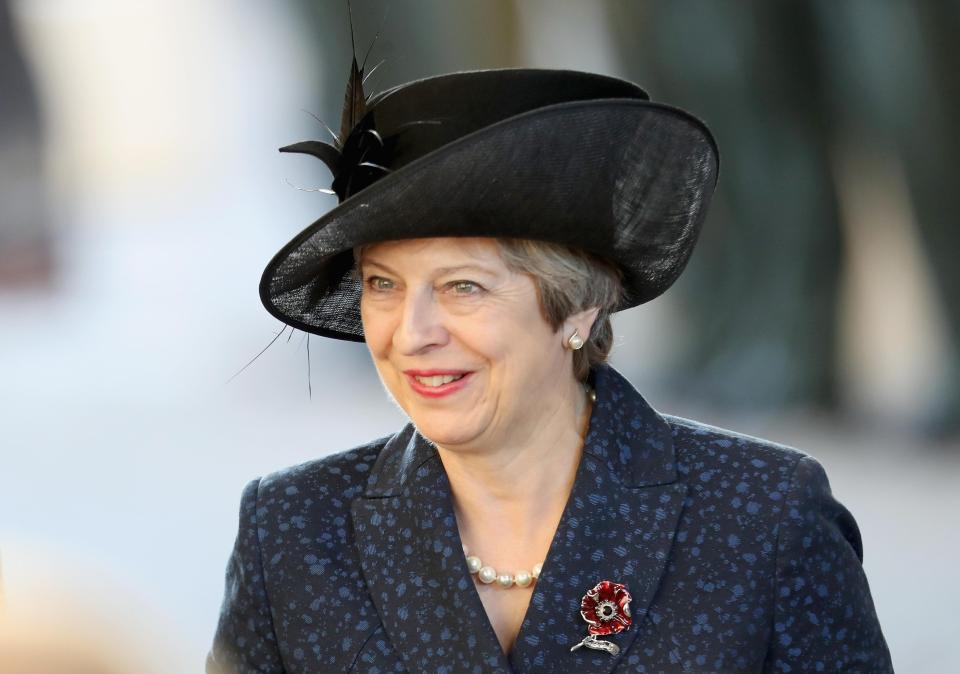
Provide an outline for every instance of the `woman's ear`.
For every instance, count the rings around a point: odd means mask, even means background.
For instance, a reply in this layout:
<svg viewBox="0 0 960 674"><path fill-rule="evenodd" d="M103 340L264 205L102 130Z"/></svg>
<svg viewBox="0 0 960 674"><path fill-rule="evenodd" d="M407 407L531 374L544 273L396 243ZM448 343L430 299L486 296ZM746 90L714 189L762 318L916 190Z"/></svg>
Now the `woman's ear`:
<svg viewBox="0 0 960 674"><path fill-rule="evenodd" d="M570 315L564 322L563 333L564 339L570 338L575 329L584 341L588 340L593 325L599 313L599 307L592 307Z"/></svg>

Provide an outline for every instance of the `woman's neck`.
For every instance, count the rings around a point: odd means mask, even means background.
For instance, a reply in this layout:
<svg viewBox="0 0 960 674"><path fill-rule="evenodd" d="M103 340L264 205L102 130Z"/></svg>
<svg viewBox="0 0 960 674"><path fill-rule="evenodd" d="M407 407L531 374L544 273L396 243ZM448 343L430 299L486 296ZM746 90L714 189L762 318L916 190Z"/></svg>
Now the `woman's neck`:
<svg viewBox="0 0 960 674"><path fill-rule="evenodd" d="M590 404L581 384L574 381L567 390L561 390L543 400L540 417L527 424L523 436L502 439L494 446L473 449L467 452L438 449L450 482L460 531L465 540L490 539L494 530L500 531L499 539L504 545L489 543L488 555L524 540L533 540L551 537L568 498L580 459L590 412Z"/></svg>

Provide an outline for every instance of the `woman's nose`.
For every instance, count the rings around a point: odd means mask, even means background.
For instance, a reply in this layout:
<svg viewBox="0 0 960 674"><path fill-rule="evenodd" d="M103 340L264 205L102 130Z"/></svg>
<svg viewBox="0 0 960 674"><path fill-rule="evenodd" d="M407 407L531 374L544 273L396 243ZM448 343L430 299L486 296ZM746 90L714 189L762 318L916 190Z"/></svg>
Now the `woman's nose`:
<svg viewBox="0 0 960 674"><path fill-rule="evenodd" d="M414 293L408 293L402 306L402 315L398 328L394 334L394 347L406 355L413 355L437 346L442 346L447 342L449 335L442 322L442 313L433 296L432 289Z"/></svg>

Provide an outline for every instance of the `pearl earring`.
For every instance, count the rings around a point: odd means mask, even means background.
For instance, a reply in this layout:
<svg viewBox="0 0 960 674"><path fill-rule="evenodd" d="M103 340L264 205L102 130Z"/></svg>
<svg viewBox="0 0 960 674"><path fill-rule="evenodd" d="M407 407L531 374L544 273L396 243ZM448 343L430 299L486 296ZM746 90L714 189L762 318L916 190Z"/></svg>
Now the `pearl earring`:
<svg viewBox="0 0 960 674"><path fill-rule="evenodd" d="M567 342L571 350L578 350L582 348L584 344L584 341L576 329L573 334L569 338Z"/></svg>

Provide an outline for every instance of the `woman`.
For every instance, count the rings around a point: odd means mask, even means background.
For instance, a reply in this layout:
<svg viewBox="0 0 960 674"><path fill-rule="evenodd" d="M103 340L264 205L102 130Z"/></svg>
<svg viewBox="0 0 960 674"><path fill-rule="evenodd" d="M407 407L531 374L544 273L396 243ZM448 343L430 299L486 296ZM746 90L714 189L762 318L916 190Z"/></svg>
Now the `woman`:
<svg viewBox="0 0 960 674"><path fill-rule="evenodd" d="M667 672L892 671L862 568L859 533L851 515L831 497L825 473L815 460L793 449L655 412L620 374L604 363L612 342L610 314L659 296L675 279L688 260L716 180L718 157L710 131L689 114L651 101L635 84L571 71L503 70L460 73L413 82L365 100L355 65L340 144L302 143L283 149L315 155L330 165L341 204L284 246L265 270L260 292L266 308L289 325L318 335L365 341L381 379L411 422L397 434L253 481L243 493L239 537L228 568L226 596L207 672Z"/></svg>

